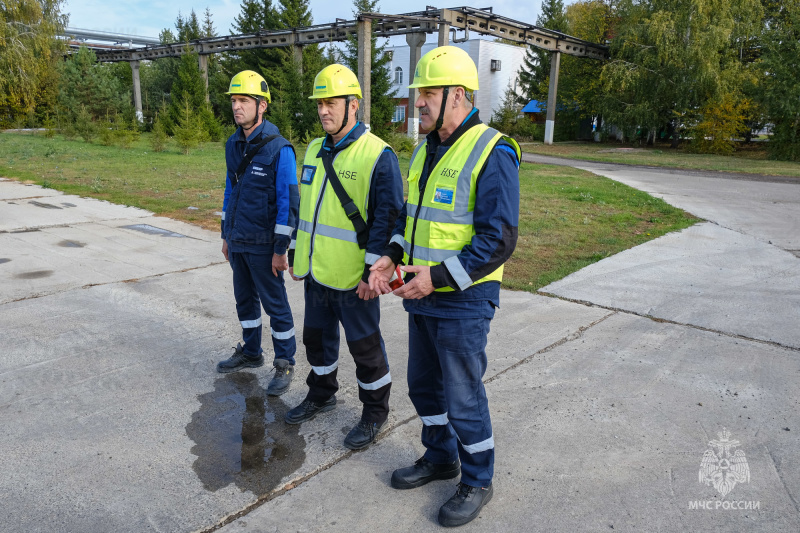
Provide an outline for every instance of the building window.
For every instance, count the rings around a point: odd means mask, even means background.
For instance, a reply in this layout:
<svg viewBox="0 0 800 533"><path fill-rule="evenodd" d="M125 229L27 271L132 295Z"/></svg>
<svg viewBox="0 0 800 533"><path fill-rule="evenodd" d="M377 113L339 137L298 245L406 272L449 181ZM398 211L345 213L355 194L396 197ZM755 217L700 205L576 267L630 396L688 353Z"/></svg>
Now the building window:
<svg viewBox="0 0 800 533"><path fill-rule="evenodd" d="M405 122L405 113L406 109L405 106L396 106L393 115L392 122L396 123L401 122Z"/></svg>
<svg viewBox="0 0 800 533"><path fill-rule="evenodd" d="M402 85L403 83L403 71L401 67L396 67L394 73L394 84L397 85Z"/></svg>
<svg viewBox="0 0 800 533"><path fill-rule="evenodd" d="M493 59L490 63L491 71L500 71L501 69L501 60L497 60Z"/></svg>

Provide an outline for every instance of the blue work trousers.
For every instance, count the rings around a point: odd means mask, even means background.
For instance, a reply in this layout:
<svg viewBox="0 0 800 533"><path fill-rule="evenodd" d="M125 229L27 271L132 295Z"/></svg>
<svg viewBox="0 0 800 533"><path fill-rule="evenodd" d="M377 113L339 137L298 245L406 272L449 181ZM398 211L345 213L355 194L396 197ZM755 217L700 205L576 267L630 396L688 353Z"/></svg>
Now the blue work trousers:
<svg viewBox="0 0 800 533"><path fill-rule="evenodd" d="M384 342L379 329L380 315L380 299L363 300L358 297L355 289L342 291L323 286L311 279L305 278L305 315L303 333L303 340L311 370L306 381L309 387L307 399L317 403L322 403L334 395L338 389L337 377L340 339L339 322L343 326L348 347L356 364L356 374L359 390L359 398L362 403L362 419L368 422L382 423L388 419L391 378Z"/></svg>
<svg viewBox="0 0 800 533"><path fill-rule="evenodd" d="M293 319L284 284L283 272L279 272L277 277L272 272L272 254L237 253L229 251L228 255L233 274L233 284L237 314L242 327L244 344L243 349L244 353L253 357L261 354L262 326L261 309L262 305L270 320L272 342L276 359L288 360L291 365L295 364L296 343Z"/></svg>
<svg viewBox="0 0 800 533"><path fill-rule="evenodd" d="M408 380L409 396L423 422L422 443L426 447L425 458L433 463L448 463L460 458L462 470L461 481L472 486L486 487L493 481L494 443L487 397L482 379L487 367L486 345L491 319L481 318L441 318L409 313L409 343Z"/></svg>

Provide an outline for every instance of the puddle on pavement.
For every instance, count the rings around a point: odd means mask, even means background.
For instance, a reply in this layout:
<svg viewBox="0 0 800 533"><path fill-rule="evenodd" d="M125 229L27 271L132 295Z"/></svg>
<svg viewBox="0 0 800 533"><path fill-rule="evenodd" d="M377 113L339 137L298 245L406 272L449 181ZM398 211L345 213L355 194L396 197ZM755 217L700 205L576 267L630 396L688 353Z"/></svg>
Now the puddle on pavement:
<svg viewBox="0 0 800 533"><path fill-rule="evenodd" d="M214 492L233 483L243 491L249 491L258 496L266 494L278 486L282 478L297 471L305 461L305 439L299 433L301 425L287 425L283 419L289 408L280 398L266 396L257 376L246 371L226 375L214 381L214 391L198 396L201 408L192 415L192 420L186 427L186 435L195 442L190 452L198 457L193 464L193 468L206 489Z"/></svg>
<svg viewBox="0 0 800 533"><path fill-rule="evenodd" d="M63 240L57 244L59 245L57 246L72 248L81 248L86 246L86 243L84 243L77 241L67 240Z"/></svg>
<svg viewBox="0 0 800 533"><path fill-rule="evenodd" d="M3 264L11 261L11 259L7 258L0 258L0 264Z"/></svg>
<svg viewBox="0 0 800 533"><path fill-rule="evenodd" d="M50 209L62 209L61 207L51 204L50 204L32 200L27 203L40 207Z"/></svg>
<svg viewBox="0 0 800 533"><path fill-rule="evenodd" d="M64 202L62 202L61 205L67 207L77 207L77 205L72 203Z"/></svg>
<svg viewBox="0 0 800 533"><path fill-rule="evenodd" d="M132 225L122 226L122 228L129 229L152 235L159 235L167 237L180 237L185 238L186 236L181 234L146 224L138 224Z"/></svg>
<svg viewBox="0 0 800 533"><path fill-rule="evenodd" d="M38 279L47 277L51 276L54 272L53 270L41 270L37 271L32 271L18 274L13 277L19 279Z"/></svg>

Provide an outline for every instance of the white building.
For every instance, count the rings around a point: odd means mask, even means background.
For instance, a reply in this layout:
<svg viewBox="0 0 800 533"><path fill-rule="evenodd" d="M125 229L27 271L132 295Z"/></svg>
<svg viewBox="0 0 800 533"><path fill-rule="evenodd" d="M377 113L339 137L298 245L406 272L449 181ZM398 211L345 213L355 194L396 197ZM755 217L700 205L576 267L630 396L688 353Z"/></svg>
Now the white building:
<svg viewBox="0 0 800 533"><path fill-rule="evenodd" d="M522 66L527 48L493 41L476 39L460 43L450 43L466 51L476 64L479 78L479 89L475 94L475 105L479 110L482 121L488 123L494 113L502 104L503 97L509 85L516 90L518 72ZM410 65L410 46L387 46L386 51L391 54L390 71L393 83L392 88L399 99L392 122L403 123L402 131L407 131L408 86L413 79L413 69ZM422 46L421 56L437 46L434 42Z"/></svg>

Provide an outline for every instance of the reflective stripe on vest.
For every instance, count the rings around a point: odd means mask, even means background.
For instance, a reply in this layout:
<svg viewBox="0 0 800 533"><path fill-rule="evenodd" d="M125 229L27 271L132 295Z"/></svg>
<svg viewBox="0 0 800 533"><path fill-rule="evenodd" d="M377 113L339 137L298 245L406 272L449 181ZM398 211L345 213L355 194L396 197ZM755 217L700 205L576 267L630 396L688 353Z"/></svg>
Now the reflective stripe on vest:
<svg viewBox="0 0 800 533"><path fill-rule="evenodd" d="M498 142L503 139L514 148L519 159L522 155L519 147L514 140L481 123L469 129L449 149L431 172L426 183L423 198L419 198L419 181L424 167L426 151L421 144L412 156L409 172L409 195L406 206L407 216L406 229L403 241L404 261L408 264L412 251L414 265L433 265L444 263L462 291L475 283L502 280L503 266L473 283L456 257L464 247L470 243L475 233L473 219L477 179L487 159ZM436 289L443 292L455 290L449 287ZM417 217L415 230L413 221Z"/></svg>
<svg viewBox="0 0 800 533"><path fill-rule="evenodd" d="M357 235L326 175L322 159L317 157L324 139L319 137L310 143L306 152L300 187L300 204L298 229L295 246L294 275L302 277L309 274L322 285L339 290L348 290L356 287L363 274L365 262L365 250L358 248ZM371 178L379 158L388 145L373 134L367 132L335 156L333 165L339 176L339 181L367 221L368 200Z"/></svg>

